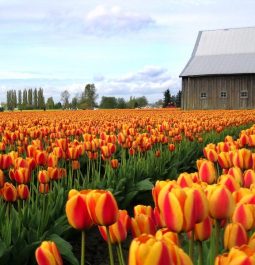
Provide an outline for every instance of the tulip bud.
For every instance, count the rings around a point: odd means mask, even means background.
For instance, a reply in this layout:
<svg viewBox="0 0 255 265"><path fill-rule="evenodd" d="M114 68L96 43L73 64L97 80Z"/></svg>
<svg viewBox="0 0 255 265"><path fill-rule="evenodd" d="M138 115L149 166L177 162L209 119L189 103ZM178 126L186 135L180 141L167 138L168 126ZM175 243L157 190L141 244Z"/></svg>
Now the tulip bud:
<svg viewBox="0 0 255 265"><path fill-rule="evenodd" d="M218 162L221 168L229 168L233 166L232 160L231 160L229 152L221 152L218 156Z"/></svg>
<svg viewBox="0 0 255 265"><path fill-rule="evenodd" d="M212 229L212 221L209 216L205 220L200 223L197 223L195 226L195 240L202 241L209 239L211 235Z"/></svg>
<svg viewBox="0 0 255 265"><path fill-rule="evenodd" d="M43 241L41 245L37 248L35 254L36 260L38 265L47 265L45 264L54 265L62 265L63 263L62 258L57 247L55 243L51 241Z"/></svg>
<svg viewBox="0 0 255 265"><path fill-rule="evenodd" d="M45 184L49 183L50 179L48 172L49 171L44 170L40 170L38 173L38 182L44 184Z"/></svg>
<svg viewBox="0 0 255 265"><path fill-rule="evenodd" d="M74 228L80 230L88 229L92 226L93 222L89 214L88 206L87 205L87 197L89 193L87 194L81 194L79 193L70 197L66 204L66 213L69 224Z"/></svg>
<svg viewBox="0 0 255 265"><path fill-rule="evenodd" d="M30 194L28 186L24 184L20 184L22 185L18 185L17 190L17 194L19 199L23 200L27 200L29 198L29 194Z"/></svg>
<svg viewBox="0 0 255 265"><path fill-rule="evenodd" d="M238 167L242 169L248 169L252 168L252 154L250 150L243 148L238 150L234 153L232 161L233 161L233 165Z"/></svg>
<svg viewBox="0 0 255 265"><path fill-rule="evenodd" d="M89 213L94 223L98 225L108 226L113 224L117 221L118 217L118 208L117 203L114 197L110 191L102 190L93 190L88 194L87 203L89 211Z"/></svg>
<svg viewBox="0 0 255 265"><path fill-rule="evenodd" d="M172 244L178 245L179 246L180 244L178 236L178 234L171 231L167 228L163 228L159 230L158 230L155 235L156 239L160 240L164 240L167 244L167 245Z"/></svg>
<svg viewBox="0 0 255 265"><path fill-rule="evenodd" d="M240 187L239 183L235 180L233 176L226 174L225 175L221 175L218 180L218 183L224 185L231 193L240 189Z"/></svg>
<svg viewBox="0 0 255 265"><path fill-rule="evenodd" d="M230 192L226 187L222 186L216 186L212 188L212 189L208 194L209 207L209 211L212 218L217 219L225 219L231 217L233 213L235 204L234 205L234 200Z"/></svg>
<svg viewBox="0 0 255 265"><path fill-rule="evenodd" d="M245 171L243 176L244 182L244 187L250 188L251 184L254 184L255 182L255 171L251 169L249 169Z"/></svg>
<svg viewBox="0 0 255 265"><path fill-rule="evenodd" d="M135 218L131 218L131 231L134 238L144 233L154 235L156 232L156 225L152 218L150 216L143 214L138 214Z"/></svg>
<svg viewBox="0 0 255 265"><path fill-rule="evenodd" d="M204 160L201 165L199 169L199 176L201 180L202 181L207 182L205 183L211 184L216 180L217 172L215 167L213 163L213 162L205 160Z"/></svg>
<svg viewBox="0 0 255 265"><path fill-rule="evenodd" d="M243 227L247 230L254 228L255 220L254 221L255 213L255 206L250 204L239 204L235 209L232 217L232 221L235 223L239 223L243 225Z"/></svg>
<svg viewBox="0 0 255 265"><path fill-rule="evenodd" d="M17 200L17 191L16 189L11 183L5 182L3 188L3 197L5 201L9 202L13 202Z"/></svg>
<svg viewBox="0 0 255 265"><path fill-rule="evenodd" d="M226 226L224 234L224 245L225 249L230 249L235 246L240 246L244 244L247 244L248 238L247 234L243 226L239 223L231 223Z"/></svg>
<svg viewBox="0 0 255 265"><path fill-rule="evenodd" d="M0 188L2 188L4 186L5 180L4 172L0 169Z"/></svg>
<svg viewBox="0 0 255 265"><path fill-rule="evenodd" d="M117 169L119 165L119 163L117 159L112 159L111 162L111 166L113 169Z"/></svg>

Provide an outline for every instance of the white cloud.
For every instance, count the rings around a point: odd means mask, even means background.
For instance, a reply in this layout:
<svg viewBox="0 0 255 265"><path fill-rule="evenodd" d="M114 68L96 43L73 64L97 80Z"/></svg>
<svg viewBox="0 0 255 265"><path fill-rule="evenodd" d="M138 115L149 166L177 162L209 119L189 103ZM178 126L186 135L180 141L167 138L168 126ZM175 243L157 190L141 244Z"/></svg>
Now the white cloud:
<svg viewBox="0 0 255 265"><path fill-rule="evenodd" d="M31 79L44 78L46 77L38 73L27 72L23 72L7 71L0 71L0 79L15 79L13 80L17 79L21 79L25 80L26 79Z"/></svg>
<svg viewBox="0 0 255 265"><path fill-rule="evenodd" d="M101 5L94 9L89 12L85 18L85 31L89 33L109 36L118 33L125 33L135 31L139 31L143 29L147 28L155 24L155 21L149 16L138 13L128 12L123 10L118 6L108 7Z"/></svg>

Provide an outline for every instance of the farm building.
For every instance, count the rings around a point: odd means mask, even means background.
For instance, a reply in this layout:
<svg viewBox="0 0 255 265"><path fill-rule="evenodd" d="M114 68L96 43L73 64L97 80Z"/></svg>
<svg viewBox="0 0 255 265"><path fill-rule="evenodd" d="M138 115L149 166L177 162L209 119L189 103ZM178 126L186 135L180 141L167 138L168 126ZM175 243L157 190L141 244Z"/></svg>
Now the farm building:
<svg viewBox="0 0 255 265"><path fill-rule="evenodd" d="M193 52L189 61L180 75L182 79L182 109L248 109L255 108L255 27L249 28L244 28L228 29L205 31L200 31L197 38Z"/></svg>

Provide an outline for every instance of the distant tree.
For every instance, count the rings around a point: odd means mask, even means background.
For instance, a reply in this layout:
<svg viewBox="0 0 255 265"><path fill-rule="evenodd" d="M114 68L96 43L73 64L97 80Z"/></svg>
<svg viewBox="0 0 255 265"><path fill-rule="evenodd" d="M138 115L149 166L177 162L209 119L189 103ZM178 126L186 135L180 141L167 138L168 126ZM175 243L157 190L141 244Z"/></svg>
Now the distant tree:
<svg viewBox="0 0 255 265"><path fill-rule="evenodd" d="M41 109L45 109L45 97L44 99L43 89L41 88L39 88L38 93L38 108Z"/></svg>
<svg viewBox="0 0 255 265"><path fill-rule="evenodd" d="M62 109L62 105L61 102L59 102L54 105L54 109Z"/></svg>
<svg viewBox="0 0 255 265"><path fill-rule="evenodd" d="M78 105L78 98L77 97L73 97L71 103L72 110L73 109L77 109Z"/></svg>
<svg viewBox="0 0 255 265"><path fill-rule="evenodd" d="M38 107L38 94L37 89L36 87L33 91L33 105L36 110Z"/></svg>
<svg viewBox="0 0 255 265"><path fill-rule="evenodd" d="M14 109L17 105L17 101L16 90L11 90L7 91L7 96L6 105L8 110L14 110Z"/></svg>
<svg viewBox="0 0 255 265"><path fill-rule="evenodd" d="M138 105L138 107L144 107L148 105L148 101L146 97L144 96L140 97L139 96L136 100L136 101Z"/></svg>
<svg viewBox="0 0 255 265"><path fill-rule="evenodd" d="M98 96L96 92L96 89L94 84L87 84L85 87L84 91L81 96L80 104L79 104L81 108L86 109L91 109L95 107L96 107L96 100Z"/></svg>
<svg viewBox="0 0 255 265"><path fill-rule="evenodd" d="M27 94L27 90L25 88L23 91L23 98L22 103L23 109L26 109L28 104Z"/></svg>
<svg viewBox="0 0 255 265"><path fill-rule="evenodd" d="M49 109L54 109L54 102L53 97L49 97L47 100L46 104L46 108Z"/></svg>
<svg viewBox="0 0 255 265"><path fill-rule="evenodd" d="M13 103L13 107L16 108L17 106L17 97L16 90L13 90L12 93Z"/></svg>
<svg viewBox="0 0 255 265"><path fill-rule="evenodd" d="M171 101L171 96L170 91L168 88L164 93L163 107L166 107L170 105Z"/></svg>
<svg viewBox="0 0 255 265"><path fill-rule="evenodd" d="M69 94L68 90L64 90L61 94L61 99L63 108L67 108L69 107L69 103L70 93Z"/></svg>
<svg viewBox="0 0 255 265"><path fill-rule="evenodd" d="M176 107L179 107L177 108L181 107L181 105L182 91L180 90L179 90L176 96L176 102L175 100Z"/></svg>
<svg viewBox="0 0 255 265"><path fill-rule="evenodd" d="M134 97L131 96L128 102L127 101L128 108L136 108L140 107L138 108L145 107L147 104L148 106L148 101L146 97L145 96L139 97L138 98Z"/></svg>
<svg viewBox="0 0 255 265"><path fill-rule="evenodd" d="M127 104L124 98L118 98L117 101L117 108L119 109L123 109L127 108Z"/></svg>
<svg viewBox="0 0 255 265"><path fill-rule="evenodd" d="M103 96L101 100L100 105L99 107L103 109L113 109L117 107L117 99L114 97L107 97Z"/></svg>
<svg viewBox="0 0 255 265"><path fill-rule="evenodd" d="M32 89L28 89L28 104L29 108L33 108L33 90Z"/></svg>
<svg viewBox="0 0 255 265"><path fill-rule="evenodd" d="M20 109L22 106L22 91L20 90L18 90L18 108Z"/></svg>

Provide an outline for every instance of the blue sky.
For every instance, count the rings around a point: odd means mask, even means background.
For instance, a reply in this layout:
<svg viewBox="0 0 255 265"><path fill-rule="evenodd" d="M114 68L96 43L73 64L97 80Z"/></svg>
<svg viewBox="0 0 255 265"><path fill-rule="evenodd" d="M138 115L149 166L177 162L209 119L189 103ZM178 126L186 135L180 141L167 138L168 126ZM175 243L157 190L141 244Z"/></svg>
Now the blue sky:
<svg viewBox="0 0 255 265"><path fill-rule="evenodd" d="M61 91L68 89L72 96L78 95L87 83L95 83L99 97L103 95L129 98L129 96L146 96L150 102L160 99L167 88L174 94L181 88L181 82L178 76L189 59L199 30L239 27L255 26L255 1L251 0L162 0L131 0L127 1L115 0L96 1L72 0L53 1L45 0L0 0L0 101L6 101L6 90L11 89L18 89L40 87L44 88L45 97L53 96L56 102L60 99Z"/></svg>

